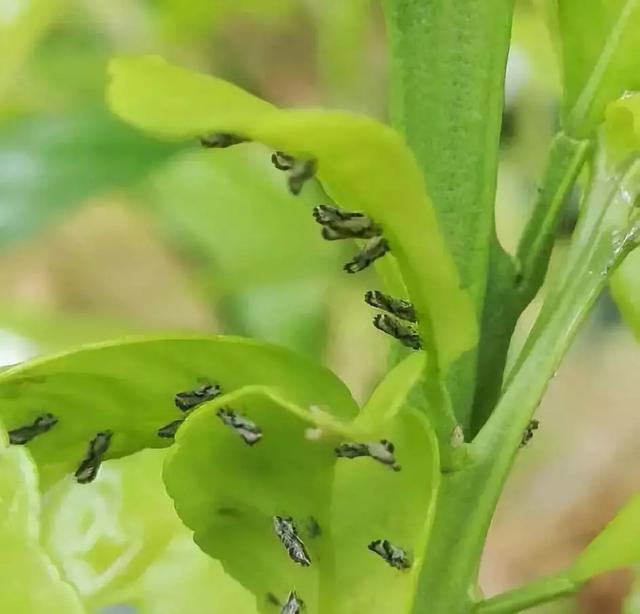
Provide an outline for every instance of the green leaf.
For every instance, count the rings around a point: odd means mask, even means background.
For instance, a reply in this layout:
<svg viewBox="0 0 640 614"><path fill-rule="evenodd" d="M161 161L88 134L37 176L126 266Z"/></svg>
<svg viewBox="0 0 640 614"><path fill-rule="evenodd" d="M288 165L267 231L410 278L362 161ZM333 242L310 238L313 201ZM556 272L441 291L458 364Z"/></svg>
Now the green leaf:
<svg viewBox="0 0 640 614"><path fill-rule="evenodd" d="M335 586L335 612L342 614L357 612L409 612L413 603L417 581L427 550L427 545L434 516L440 477L437 441L423 414L406 406L407 397L424 371L424 354L418 353L410 356L400 363L382 380L353 424L355 428L368 430L368 440L388 439L394 443L401 472L392 472L371 462L338 462L336 466L333 490L332 531L336 561ZM387 539L409 552L411 567L407 572L398 572L367 549L367 544L376 539Z"/></svg>
<svg viewBox="0 0 640 614"><path fill-rule="evenodd" d="M602 119L607 103L618 98L627 90L638 89L640 85L640 39L637 32L640 27L640 0L558 0L558 17L561 39L565 94L564 99L567 132L572 136L581 137L587 136Z"/></svg>
<svg viewBox="0 0 640 614"><path fill-rule="evenodd" d="M168 454L164 472L166 485L185 524L195 531L195 540L205 552L221 561L227 572L255 594L261 611L270 611L264 600L268 592L281 599L293 588L302 596L310 612L365 612L375 607L385 611L404 612L413 599L413 591L431 526L439 475L437 443L423 415L401 406L423 366L424 355L416 354L403 361L381 384L353 424L338 422L319 408L313 411L287 401L265 387L248 387L215 400L193 412L178 434L176 445ZM395 472L371 459L335 460L334 447L344 441L375 441L386 438L394 443L401 471ZM292 515L312 561L310 567L299 567L290 560L272 529L273 515ZM228 405L261 427L263 439L250 448L218 419L215 409ZM387 539L410 552L413 567L405 573L394 569L366 548L375 539ZM322 530L317 537L308 531L312 516ZM401 376L409 376L409 385Z"/></svg>
<svg viewBox="0 0 640 614"><path fill-rule="evenodd" d="M145 573L132 589L131 597L125 602L133 604L139 614L230 614L257 614L255 597L224 572L222 565L205 554L194 543L192 537L186 530L172 540L163 554Z"/></svg>
<svg viewBox="0 0 640 614"><path fill-rule="evenodd" d="M596 575L635 564L640 562L640 495L636 495L631 498L606 527L579 556L569 571L569 577L576 582L583 582Z"/></svg>
<svg viewBox="0 0 640 614"><path fill-rule="evenodd" d="M6 433L2 429L0 436L0 537L3 551L0 560L0 575L3 579L3 589L0 593L0 611L18 614L80 614L84 611L78 598L72 588L61 580L58 572L40 545L39 509L40 505L37 473L28 451L8 447Z"/></svg>
<svg viewBox="0 0 640 614"><path fill-rule="evenodd" d="M3 208L3 221L0 231L0 248L29 236L52 221L67 213L87 198L115 188L119 189L138 180L176 151L176 147L147 138L117 121L102 110L77 111L68 115L35 117L10 123L0 128L0 196Z"/></svg>
<svg viewBox="0 0 640 614"><path fill-rule="evenodd" d="M88 443L98 431L111 430L115 433L105 459L118 458L148 447L157 448L166 446L171 441L157 436L157 429L185 415L173 405L176 392L197 388L203 378L219 384L225 393L251 383L286 389L291 399L303 406L328 405L337 416L350 417L356 413L357 407L346 387L329 371L281 348L245 339L230 337L176 337L134 338L86 346L74 351L21 364L0 374L0 416L9 430L29 424L44 411L54 414L60 421L50 431L34 438L28 445L40 469L43 482L47 484L66 473L74 471L86 453Z"/></svg>
<svg viewBox="0 0 640 614"><path fill-rule="evenodd" d="M194 539L205 552L221 561L226 571L254 593L260 606L266 603L266 594L271 593L282 599L295 588L313 613L318 611L318 601L332 598L330 570L333 556L329 539L329 513L332 467L335 460L333 449L341 440L332 428L318 440L311 438L309 429L326 428L324 421L318 422L319 413L283 400L267 388L249 387L212 401L192 414L177 435L176 444L167 457L164 474L166 486L184 523L195 532ZM311 567L298 566L290 558L272 530L274 515L293 517L312 561ZM228 405L260 427L263 433L262 440L250 447L217 417L215 409ZM313 516L323 531L319 537L307 537L306 527Z"/></svg>
<svg viewBox="0 0 640 614"><path fill-rule="evenodd" d="M119 601L118 593L134 582L163 551L182 526L165 491L160 475L165 450L147 450L139 454L113 461L102 467L98 476L93 483L80 487L71 479L61 480L45 493L42 517L42 542L67 581L73 585L91 610Z"/></svg>
<svg viewBox="0 0 640 614"><path fill-rule="evenodd" d="M35 46L59 16L66 4L65 0L33 0L29 2L11 2L4 5L0 20L0 56L2 60L0 67L0 100L4 100L16 81L16 77Z"/></svg>
<svg viewBox="0 0 640 614"><path fill-rule="evenodd" d="M44 497L42 542L65 577L76 588L92 612L109 605L133 604L142 612L200 612L204 614L223 612L251 612L255 610L253 597L225 574L219 565L204 555L197 547L176 513L171 500L167 495L161 475L166 450L147 450L141 453L107 463L93 484L80 488L70 480L62 480L51 488ZM220 608L219 600L229 609Z"/></svg>
<svg viewBox="0 0 640 614"><path fill-rule="evenodd" d="M620 166L628 159L640 152L640 94L634 93L625 96L607 106L606 113L606 119L602 129L603 137L603 143L610 167ZM640 338L640 251L636 250L628 255L610 278L609 285L612 296L618 307L625 321L637 337Z"/></svg>
<svg viewBox="0 0 640 614"><path fill-rule="evenodd" d="M147 57L114 59L110 66L112 80L108 96L113 111L126 121L144 130L173 139L187 139L213 132L238 134L301 158L314 158L317 164L318 176L328 194L342 207L366 212L381 224L402 272L410 296L420 316L422 336L429 349L437 348L439 365L445 370L459 356L476 343L477 327L470 299L460 285L456 269L438 227L433 206L426 193L422 176L411 153L397 133L369 118L342 112L293 110L280 110L229 83L174 66L157 57Z"/></svg>
<svg viewBox="0 0 640 614"><path fill-rule="evenodd" d="M233 293L256 290L256 286L325 277L337 268L340 252L321 238L318 226L311 217L311 205L323 197L318 193L303 192L301 201L283 189L281 173L274 168L263 146L252 145L221 150L195 151L178 157L153 176L146 200L154 215L175 239L180 248L191 250L210 267L212 282L218 292Z"/></svg>
<svg viewBox="0 0 640 614"><path fill-rule="evenodd" d="M614 163L623 161L631 155L640 151L640 94L631 91L608 105L606 109L605 120L603 127L603 142L609 156Z"/></svg>

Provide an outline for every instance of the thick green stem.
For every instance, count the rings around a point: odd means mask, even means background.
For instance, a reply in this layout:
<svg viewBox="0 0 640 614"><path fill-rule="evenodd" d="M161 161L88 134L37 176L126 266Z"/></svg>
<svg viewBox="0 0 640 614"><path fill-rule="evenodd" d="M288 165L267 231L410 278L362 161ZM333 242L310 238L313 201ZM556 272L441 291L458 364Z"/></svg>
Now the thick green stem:
<svg viewBox="0 0 640 614"><path fill-rule="evenodd" d="M494 211L501 119L503 107L503 88L514 0L385 0L385 12L391 52L392 118L414 152L426 178L428 189L437 211L440 224L458 267L463 287L467 288L475 303L477 316L480 321L486 287L491 235L494 231ZM471 352L449 371L447 386L458 421L467 427L474 388L476 357L475 352Z"/></svg>
<svg viewBox="0 0 640 614"><path fill-rule="evenodd" d="M509 614L521 611L534 606L574 593L579 587L564 575L560 575L544 577L526 585L501 594L480 603L473 609L474 614Z"/></svg>
<svg viewBox="0 0 640 614"><path fill-rule="evenodd" d="M486 297L478 364L478 371L472 423L471 436L475 435L485 423L494 407L500 392L509 343L518 319L522 312L538 292L546 274L564 204L585 161L590 150L589 142L572 139L560 132L554 139L550 149L544 174L534 205L532 215L524 231L518 247L516 265L507 260L497 244L492 255L488 291Z"/></svg>

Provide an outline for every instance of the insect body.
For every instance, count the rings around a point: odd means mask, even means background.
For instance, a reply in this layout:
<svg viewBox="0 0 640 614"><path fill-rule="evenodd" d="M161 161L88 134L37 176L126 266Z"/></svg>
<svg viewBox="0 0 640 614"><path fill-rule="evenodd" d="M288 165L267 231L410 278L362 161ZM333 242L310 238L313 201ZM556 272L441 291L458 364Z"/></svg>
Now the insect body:
<svg viewBox="0 0 640 614"><path fill-rule="evenodd" d="M313 209L314 220L323 226L322 235L326 240L335 240L353 238L370 238L375 237L381 234L381 230L379 226L372 221L369 217L361 213L355 212L344 211L329 205L319 205Z"/></svg>
<svg viewBox="0 0 640 614"><path fill-rule="evenodd" d="M376 328L396 338L404 345L413 349L417 350L421 349L422 345L419 335L413 326L406 324L395 318L386 314L377 314L374 318L373 323Z"/></svg>
<svg viewBox="0 0 640 614"><path fill-rule="evenodd" d="M248 445L253 445L262 439L262 430L256 424L244 417L236 413L229 408L221 407L216 413L223 423L236 431Z"/></svg>
<svg viewBox="0 0 640 614"><path fill-rule="evenodd" d="M104 456L110 445L113 433L110 429L105 431L98 432L95 437L91 440L85 457L76 471L75 476L78 483L91 483L96 477Z"/></svg>
<svg viewBox="0 0 640 614"><path fill-rule="evenodd" d="M395 471L400 471L401 467L397 463L394 455L395 447L393 443L387 440L381 440L380 442L362 443L344 443L335 448L335 453L337 457L344 458L370 457L390 467Z"/></svg>
<svg viewBox="0 0 640 614"><path fill-rule="evenodd" d="M353 274L363 270L369 266L376 260L380 258L390 251L388 243L383 237L378 236L369 240L363 248L356 255L353 259L344 265L344 270L348 273Z"/></svg>
<svg viewBox="0 0 640 614"><path fill-rule="evenodd" d="M297 532L292 517L274 516L274 531L287 551L290 558L299 565L306 567L310 565L311 561L303 543Z"/></svg>
<svg viewBox="0 0 640 614"><path fill-rule="evenodd" d="M391 566L397 569L402 570L408 569L411 566L406 552L401 548L393 545L386 539L379 539L373 541L368 545L368 549L381 557Z"/></svg>
<svg viewBox="0 0 640 614"><path fill-rule="evenodd" d="M203 147L210 148L225 148L248 141L246 138L236 135L228 133L211 133L213 134L206 135L200 138L200 142Z"/></svg>
<svg viewBox="0 0 640 614"><path fill-rule="evenodd" d="M33 423L9 431L9 440L11 444L18 445L23 445L29 442L35 437L49 431L59 421L52 413L44 413L36 418Z"/></svg>
<svg viewBox="0 0 640 614"><path fill-rule="evenodd" d="M295 591L291 591L289 594L286 602L283 606L281 610L281 614L299 614L303 611L304 607L304 603L297 595Z"/></svg>
<svg viewBox="0 0 640 614"><path fill-rule="evenodd" d="M415 309L411 303L403 299L398 299L374 290L375 291L367 291L365 295L365 302L375 308L383 310L403 320L415 323L417 320Z"/></svg>
<svg viewBox="0 0 640 614"><path fill-rule="evenodd" d="M182 411L189 411L203 403L212 400L221 394L221 387L216 384L205 383L196 389L177 393L174 400L176 407Z"/></svg>
<svg viewBox="0 0 640 614"><path fill-rule="evenodd" d="M539 421L536 419L532 419L527 426L524 431L521 440L520 447L523 447L527 445L533 437L534 433L539 427Z"/></svg>
<svg viewBox="0 0 640 614"><path fill-rule="evenodd" d="M157 430L157 436L164 438L173 439L177 431L180 426L185 420L185 418L182 418L175 420Z"/></svg>
<svg viewBox="0 0 640 614"><path fill-rule="evenodd" d="M271 160L273 164L278 170L289 172L288 183L289 190L292 194L297 195L301 192L302 188L306 182L314 176L316 171L316 164L315 160L299 160L292 156L280 151L278 151L272 154Z"/></svg>

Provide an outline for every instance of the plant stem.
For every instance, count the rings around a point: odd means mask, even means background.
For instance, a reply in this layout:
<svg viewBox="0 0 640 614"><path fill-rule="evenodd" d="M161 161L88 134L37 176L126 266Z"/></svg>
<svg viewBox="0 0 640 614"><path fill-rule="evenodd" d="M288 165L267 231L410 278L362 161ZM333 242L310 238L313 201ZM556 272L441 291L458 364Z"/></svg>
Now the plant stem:
<svg viewBox="0 0 640 614"><path fill-rule="evenodd" d="M522 312L535 296L545 277L563 207L577 177L582 168L590 150L589 142L572 139L561 132L554 137L548 156L545 170L534 205L532 215L523 233L518 247L516 266L504 261L505 255L496 252L491 262L488 292L486 296L478 363L478 374L474 399L471 435L475 435L485 423L494 407L501 388L509 343L518 319Z"/></svg>
<svg viewBox="0 0 640 614"><path fill-rule="evenodd" d="M473 610L474 614L507 614L521 611L536 605L543 603L574 593L579 587L562 574L545 577L526 585L498 595L480 603Z"/></svg>
<svg viewBox="0 0 640 614"><path fill-rule="evenodd" d="M590 141L572 139L561 132L554 137L548 157L545 170L532 215L524 231L517 250L518 273L522 281L518 290L523 308L534 298L545 277L564 203L573 186L590 150Z"/></svg>
<svg viewBox="0 0 640 614"><path fill-rule="evenodd" d="M596 182L587 199L565 265L549 295L519 360L492 415L470 447L475 464L456 473L443 477L429 551L418 585L414 614L464 614L472 607L472 594L485 538L497 502L519 447L522 434L572 341L612 271L636 242L640 224L635 218L634 204L640 192L640 162L635 162L622 178L604 176Z"/></svg>
<svg viewBox="0 0 640 614"><path fill-rule="evenodd" d="M391 52L392 116L394 124L404 135L422 169L438 215L439 222L460 273L462 286L467 288L474 302L479 320L486 290L491 235L494 231L494 207L505 72L514 0L385 0L385 13ZM468 424L474 388L476 357L473 351L450 369L446 384L457 419L465 428Z"/></svg>

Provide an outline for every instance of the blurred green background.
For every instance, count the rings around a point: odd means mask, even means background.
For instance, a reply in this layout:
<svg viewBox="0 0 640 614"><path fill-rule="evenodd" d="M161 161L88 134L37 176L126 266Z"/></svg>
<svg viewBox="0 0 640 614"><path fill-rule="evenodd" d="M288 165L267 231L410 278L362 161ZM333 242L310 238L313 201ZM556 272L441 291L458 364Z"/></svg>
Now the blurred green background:
<svg viewBox="0 0 640 614"><path fill-rule="evenodd" d="M338 106L386 118L386 46L379 2L367 0L0 0L0 364L10 364L40 353L125 334L148 331L224 332L266 339L322 359L347 382L358 399L364 399L385 368L389 346L386 338L373 328L361 295L375 284L371 273L351 279L340 270L355 248L322 241L310 209L323 198L317 185L295 199L258 145L219 151L167 145L136 133L109 115L103 101L106 61L113 55L153 52L190 67L220 75L269 100L285 106ZM481 575L483 589L490 595L564 566L604 525L639 484L640 469L636 461L640 431L640 357L631 334L621 325L615 306L605 295L554 382L540 410L541 427L532 444L520 456L491 531ZM59 484L44 496L43 542L64 574L97 610L112 604L132 604L144 612L243 612L244 591L196 549L174 515L157 475L163 452L149 452L109 464L96 483L79 493ZM558 125L559 76L543 0L518 0L507 73L497 216L500 239L511 250L525 221L551 136ZM538 612L640 613L640 589L623 603L634 582L629 571L600 577L574 598ZM562 231L568 237L577 214L577 193L567 208ZM535 314L535 304L523 315L520 330L525 330ZM177 582L176 574L189 576L190 582Z"/></svg>

